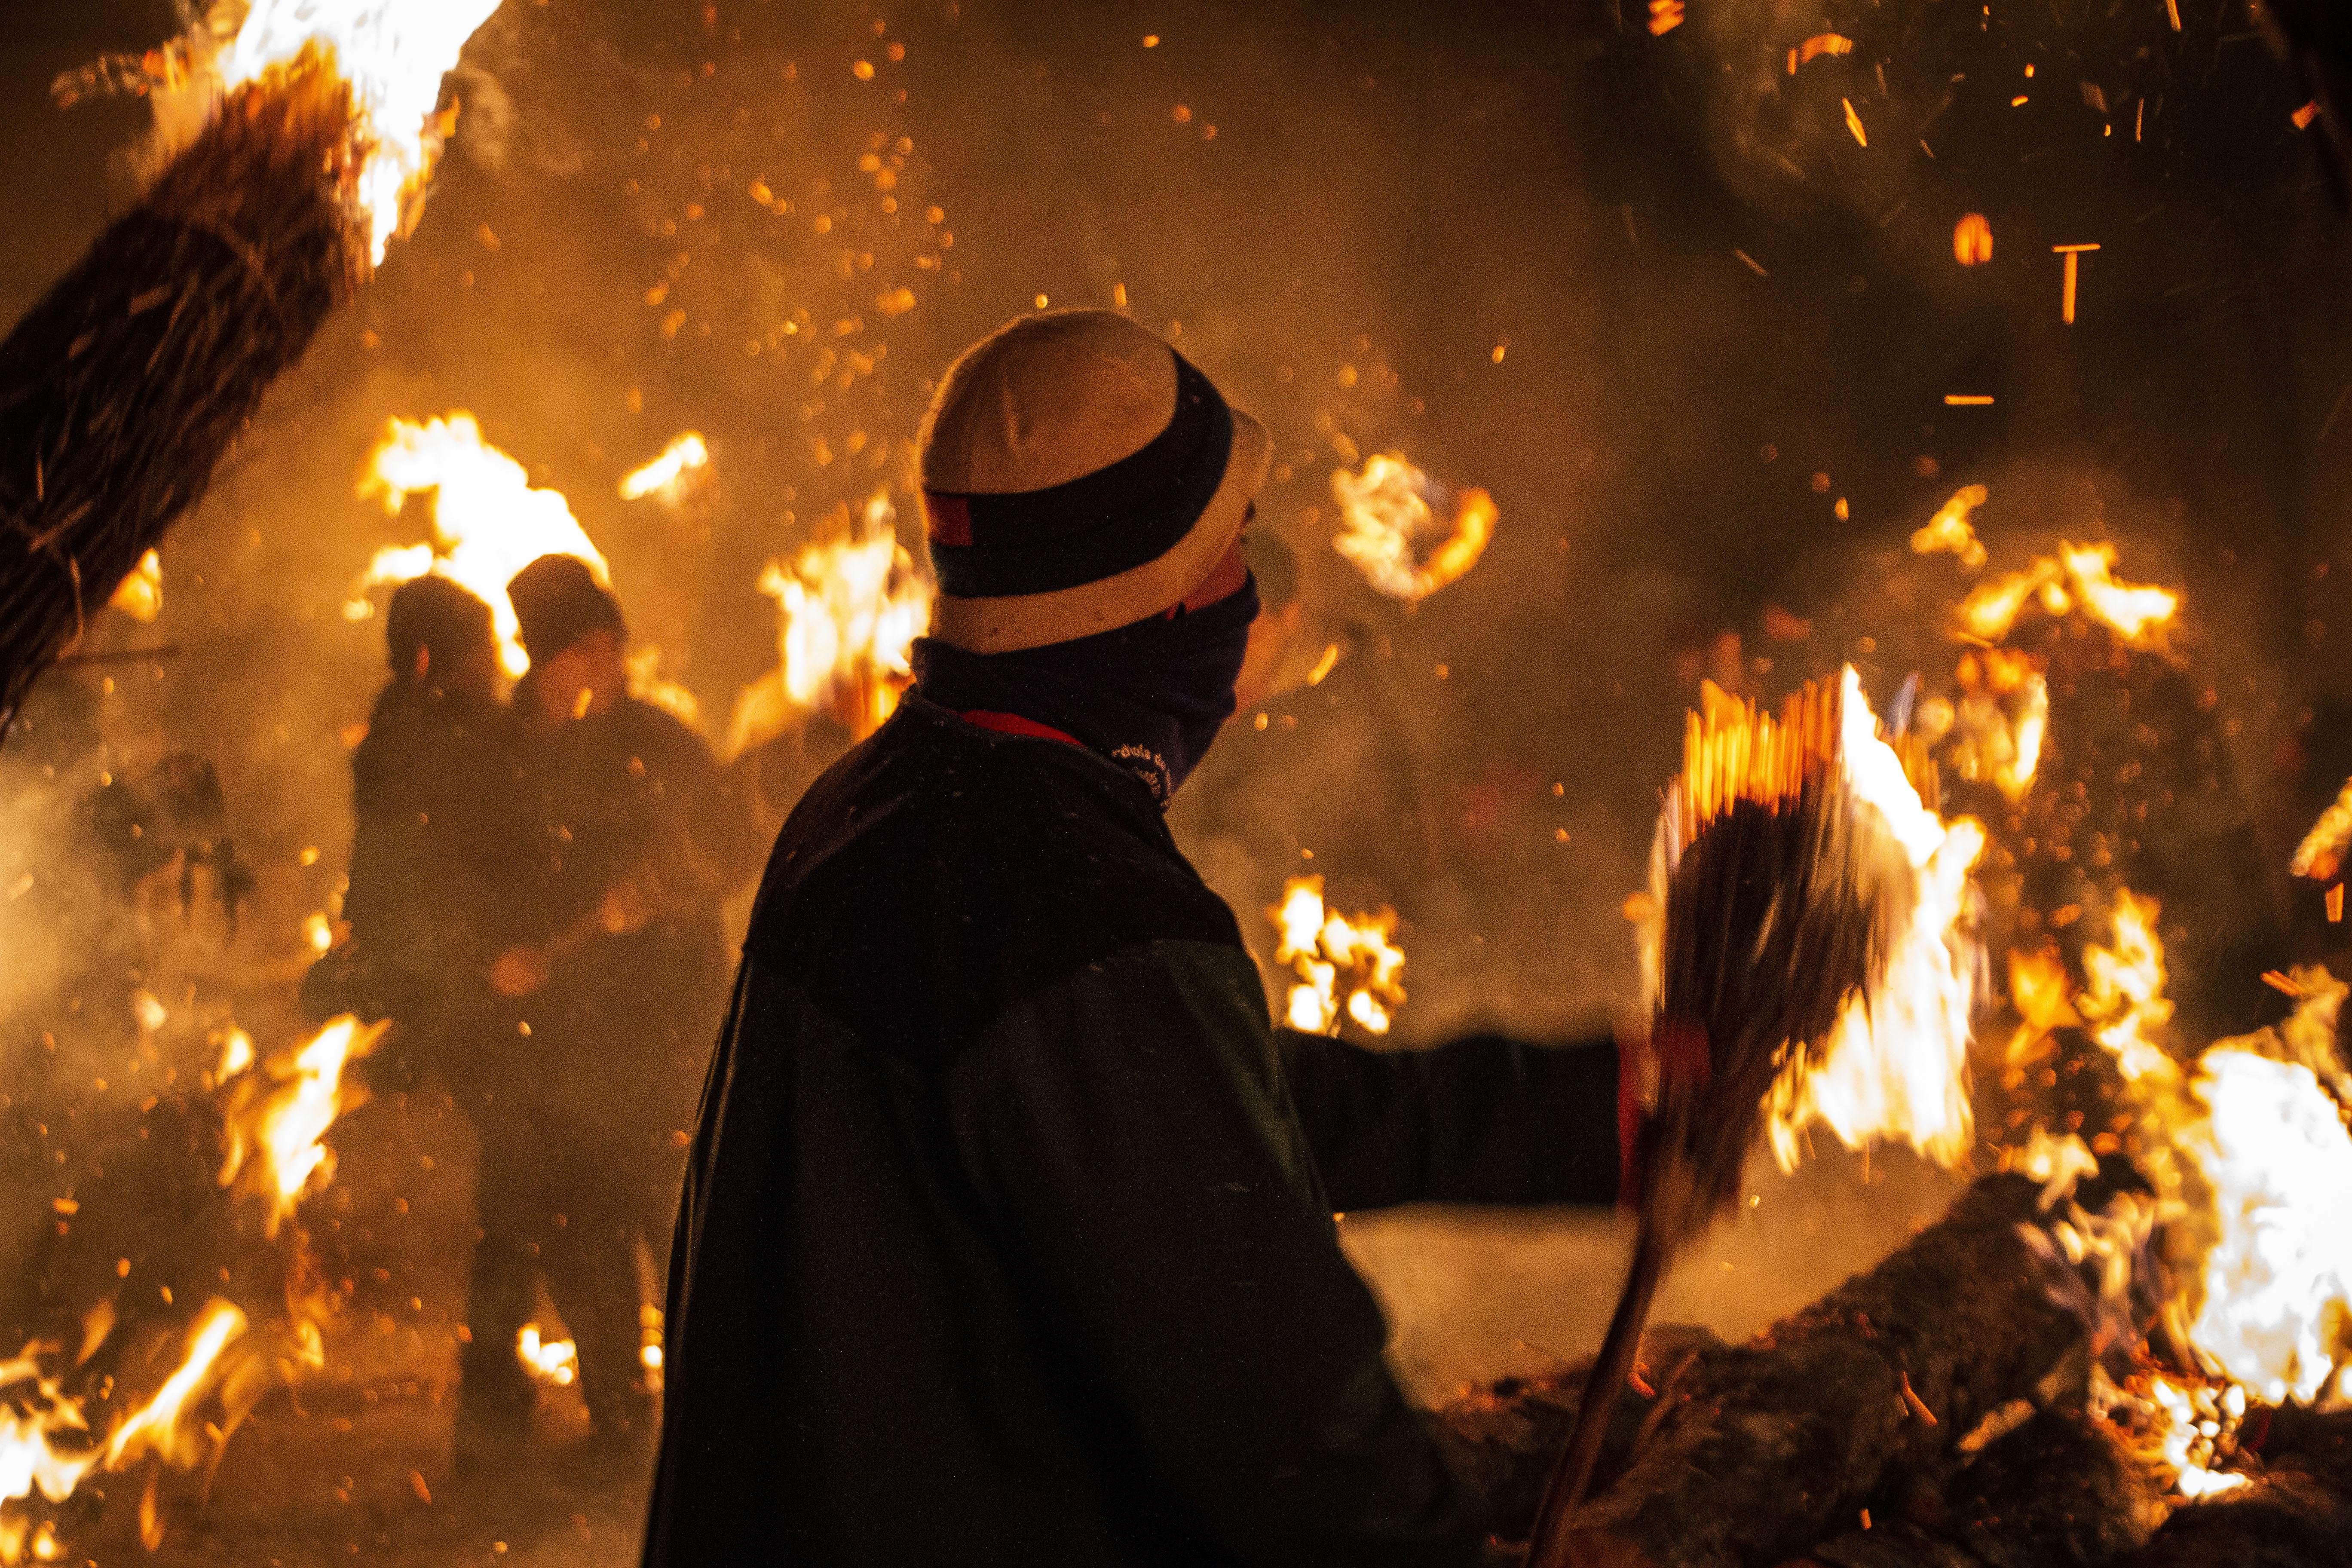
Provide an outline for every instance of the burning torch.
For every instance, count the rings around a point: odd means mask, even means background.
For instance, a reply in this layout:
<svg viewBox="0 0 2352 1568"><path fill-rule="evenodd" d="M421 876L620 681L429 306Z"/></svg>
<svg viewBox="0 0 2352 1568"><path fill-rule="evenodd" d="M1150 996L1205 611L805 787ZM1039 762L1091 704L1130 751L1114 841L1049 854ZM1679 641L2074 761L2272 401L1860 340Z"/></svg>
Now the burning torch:
<svg viewBox="0 0 2352 1568"><path fill-rule="evenodd" d="M138 205L110 226L0 345L0 726L13 715L31 680L207 487L212 472L277 375L299 358L321 321L371 273L391 238L412 225L450 118L436 112L442 77L498 0L255 0L237 20L230 0L178 43L131 63L110 61L59 79L63 101L93 90L209 91L213 109L205 129L171 160Z"/></svg>
<svg viewBox="0 0 2352 1568"><path fill-rule="evenodd" d="M1801 1128L1819 1119L1850 1142L1901 1130L1923 1148L1965 1149L1970 1135L1963 1084L1975 963L1965 925L1967 875L1984 842L1978 824L1937 817L1933 764L1915 743L1884 738L1851 668L1790 698L1779 720L1717 691L1686 726L1685 770L1670 787L1655 839L1643 967L1654 1004L1650 1031L1627 1076L1628 1200L1638 1211L1632 1268L1532 1536L1530 1568L1566 1568L1577 1559L1573 1524L1619 1390L1629 1375L1654 1292L1675 1257L1738 1201L1745 1161L1766 1134L1787 1163ZM1924 1096L1885 1091L1894 1080L1934 1083L1946 1092Z"/></svg>

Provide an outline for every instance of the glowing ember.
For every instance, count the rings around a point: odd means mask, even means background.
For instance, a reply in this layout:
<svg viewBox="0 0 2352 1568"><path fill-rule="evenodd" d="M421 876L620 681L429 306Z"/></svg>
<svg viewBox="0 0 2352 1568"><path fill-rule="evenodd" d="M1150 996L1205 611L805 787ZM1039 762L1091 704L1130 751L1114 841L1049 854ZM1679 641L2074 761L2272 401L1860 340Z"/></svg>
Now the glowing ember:
<svg viewBox="0 0 2352 1568"><path fill-rule="evenodd" d="M163 573L158 552L150 548L142 554L131 572L121 580L109 599L109 606L142 624L152 623L159 615L162 607Z"/></svg>
<svg viewBox="0 0 2352 1568"><path fill-rule="evenodd" d="M2160 648L2179 603L2179 595L2158 587L2117 582L2111 574L2116 552L2111 543L2100 542L2085 545L2063 542L2056 557L2043 557L2024 572L2009 574L1973 591L1959 609L1959 623L1966 634L1988 645L2002 641L2027 604L2038 599L2045 612L2055 618L2076 610L2116 633L2128 647Z"/></svg>
<svg viewBox="0 0 2352 1568"><path fill-rule="evenodd" d="M388 515L397 516L410 495L431 496L432 538L428 543L379 550L345 607L346 616L361 620L373 613L366 592L432 573L449 577L486 601L493 611L503 665L510 676L521 676L530 664L516 637L517 622L505 588L516 573L543 553L572 554L587 563L600 582L609 581L605 561L573 518L562 493L531 487L522 465L484 439L474 416L460 410L420 424L395 417L390 420L360 482L359 495L382 500Z"/></svg>
<svg viewBox="0 0 2352 1568"><path fill-rule="evenodd" d="M618 492L623 500L637 500L651 495L671 505L687 496L709 465L709 450L701 434L689 430L673 438L658 456L629 473L619 482Z"/></svg>
<svg viewBox="0 0 2352 1568"><path fill-rule="evenodd" d="M1994 237L1988 219L1982 214L1971 213L1963 216L1956 225L1954 234L1954 252L1956 260L1962 266L1979 266L1990 263L1993 259Z"/></svg>
<svg viewBox="0 0 2352 1568"><path fill-rule="evenodd" d="M1788 73L1793 76L1805 64L1821 56L1842 56L1853 53L1855 47L1853 40L1840 34L1825 32L1811 37L1788 51Z"/></svg>
<svg viewBox="0 0 2352 1568"><path fill-rule="evenodd" d="M1767 1103L1766 1132L1782 1169L1793 1169L1801 1155L1801 1134L1818 1121L1853 1149L1880 1139L1899 1139L1947 1166L1965 1157L1973 1136L1966 1069L1979 949L1972 927L1969 874L1986 844L1983 827L1971 817L1947 823L1923 803L1896 752L1883 740L1855 670L1844 668L1837 747L1843 778L1859 802L1877 815L1907 863L1889 881L1903 907L1872 994L1847 996L1822 1060L1807 1074L1782 1074Z"/></svg>
<svg viewBox="0 0 2352 1568"><path fill-rule="evenodd" d="M1485 489L1463 490L1443 538L1430 543L1439 526L1432 502L1444 500L1441 489L1398 453L1371 456L1358 475L1339 468L1331 475L1331 488L1340 513L1340 529L1333 542L1336 551L1358 567L1373 588L1386 595L1413 605L1462 576L1475 564L1490 539L1499 513Z"/></svg>
<svg viewBox="0 0 2352 1568"><path fill-rule="evenodd" d="M1989 500L1989 488L1980 484L1965 487L1954 493L1928 523L1914 533L1909 543L1916 553L1947 552L1958 557L1963 565L1972 570L1984 565L1988 552L1976 537L1970 519L1974 510Z"/></svg>
<svg viewBox="0 0 2352 1568"><path fill-rule="evenodd" d="M1327 909L1323 898L1324 878L1311 875L1287 880L1281 905L1266 910L1281 934L1275 962L1289 965L1296 979L1287 994L1284 1019L1289 1027L1309 1033L1336 1033L1343 1016L1374 1035L1384 1035L1407 998L1400 979L1406 954L1391 942L1398 921L1395 910L1384 908L1375 914L1349 917Z"/></svg>
<svg viewBox="0 0 2352 1568"><path fill-rule="evenodd" d="M2347 780L2336 798L2318 818L2296 849L2290 865L2292 875L2325 882L2337 877L2348 848L2352 848L2352 779Z"/></svg>
<svg viewBox="0 0 2352 1568"><path fill-rule="evenodd" d="M759 580L760 590L778 604L780 665L738 698L730 745L737 752L788 727L797 717L827 706L860 738L887 721L911 679L910 646L928 624L935 587L930 577L896 537L894 510L887 488L870 497L853 529L845 511L836 514L835 536L805 547L792 561L771 560Z"/></svg>
<svg viewBox="0 0 2352 1568"><path fill-rule="evenodd" d="M272 1238L306 1193L331 1178L334 1155L320 1140L340 1113L361 1100L364 1091L342 1080L348 1062L372 1049L387 1024L364 1025L347 1014L331 1021L296 1050L271 1058L259 1071L239 1077L230 1085L225 1108L227 1151L218 1176L219 1184L253 1194L268 1204L265 1233Z"/></svg>
<svg viewBox="0 0 2352 1568"><path fill-rule="evenodd" d="M577 1346L572 1339L543 1340L539 1323L528 1323L517 1332L516 1358L533 1381L552 1387L570 1386L578 1375Z"/></svg>
<svg viewBox="0 0 2352 1568"><path fill-rule="evenodd" d="M2212 1468L2225 1429L2233 1430L2246 1411L2244 1390L2231 1384L2221 1387L2153 1373L2146 1379L2142 1394L2159 1417L2157 1426L2159 1457L2174 1477L2174 1489L2185 1498L2195 1499L2215 1495L2250 1484L2245 1475Z"/></svg>
<svg viewBox="0 0 2352 1568"><path fill-rule="evenodd" d="M353 196L370 234L373 258L380 262L390 239L408 227L451 122L436 113L443 76L456 65L461 47L498 7L497 0L257 0L216 65L224 82L233 88L289 65L313 46L326 52L336 73L352 87L355 113L352 138L360 155Z"/></svg>

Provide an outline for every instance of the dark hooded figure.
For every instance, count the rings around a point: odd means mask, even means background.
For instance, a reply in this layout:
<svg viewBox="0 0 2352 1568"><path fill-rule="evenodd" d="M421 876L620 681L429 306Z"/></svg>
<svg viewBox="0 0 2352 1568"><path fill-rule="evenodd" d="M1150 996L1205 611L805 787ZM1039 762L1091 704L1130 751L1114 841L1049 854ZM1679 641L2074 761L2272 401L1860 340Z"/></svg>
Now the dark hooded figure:
<svg viewBox="0 0 2352 1568"><path fill-rule="evenodd" d="M460 1460L495 1468L499 1448L527 1436L534 1392L515 1360L516 1335L533 1311L536 1272L572 1335L596 1448L614 1460L644 1456L652 1430L646 1308L664 1261L696 1083L724 1001L728 956L717 910L730 881L744 879L758 850L704 742L677 718L628 694L622 606L583 561L549 554L527 565L508 586L530 668L513 693L528 864L509 900L513 937L490 967L491 986L519 1016L512 1033L521 1054L482 1114L481 1230L463 1373Z"/></svg>
<svg viewBox="0 0 2352 1568"><path fill-rule="evenodd" d="M942 381L921 442L926 518L941 594L911 693L890 721L813 786L774 846L705 1091L671 1271L665 1423L644 1559L653 1568L764 1564L1470 1564L1482 1552L1482 1523L1383 1360L1387 1327L1339 1247L1333 1212L1423 1201L1610 1203L1618 1190L1617 1054L1609 1044L1546 1050L1485 1037L1423 1052L1380 1053L1270 1027L1264 986L1230 912L1178 851L1161 811L1230 713L1257 599L1238 543L1269 458L1267 435L1162 341L1116 313L1073 310L1022 319L965 353Z"/></svg>

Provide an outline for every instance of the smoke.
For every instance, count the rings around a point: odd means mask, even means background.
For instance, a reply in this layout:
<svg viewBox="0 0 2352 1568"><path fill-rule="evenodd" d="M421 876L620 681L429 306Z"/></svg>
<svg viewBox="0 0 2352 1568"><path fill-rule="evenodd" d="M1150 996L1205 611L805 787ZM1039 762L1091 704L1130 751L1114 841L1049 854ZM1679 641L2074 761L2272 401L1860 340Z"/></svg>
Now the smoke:
<svg viewBox="0 0 2352 1568"><path fill-rule="evenodd" d="M2128 577L2188 585L2242 776L2257 776L2335 632L2305 637L2310 566L2345 526L2315 451L2352 426L2320 417L2341 387L2340 237L2318 227L2298 148L2274 130L2231 139L2276 106L2210 35L2125 37L2106 57L2155 77L2050 66L2071 40L2010 27L1950 38L1912 25L1938 7L1704 7L1662 39L1549 8L1181 5L1142 21L1114 9L929 5L507 5L454 79L458 138L420 226L278 387L205 503L166 542L162 617L95 626L87 651L180 650L48 683L90 730L52 763L36 727L9 742L0 812L0 897L34 863L96 879L71 824L89 793L185 751L213 761L253 889L196 988L270 1047L289 1042L307 918L335 910L350 834L349 747L383 672L380 626L339 612L374 549L422 536L353 494L383 422L465 410L572 509L607 558L632 626L713 716L774 662L775 624L759 569L886 484L911 543L910 442L939 372L964 344L1037 303L1120 306L1174 342L1276 437L1259 525L1296 563L1301 647L1341 649L1331 673L1239 715L1171 814L1177 835L1265 957L1284 879L1319 871L1336 908L1400 910L1409 1043L1488 1026L1553 1041L1605 1032L1639 997L1625 897L1643 886L1651 826L1702 673L1772 694L1855 657L1875 698L1952 658L1936 617L1956 589L1949 560L1911 561L1903 542L1954 487L1983 479L1994 560L2054 537L2116 536ZM1620 1277L1622 1237L1606 1215L1351 1215L1344 1235L1393 1313L1398 1363L1423 1394L1589 1352ZM1906 1160L1834 1157L1754 1184L1761 1204L1671 1284L1658 1312L1742 1334L1872 1261L1948 1201L1949 1183ZM352 1259L360 1305L447 1352L466 1135L423 1097L358 1112L340 1177ZM1501 521L1476 569L1410 611L1373 594L1331 546L1330 471L1395 448L1448 486L1488 489ZM112 1035L52 1074L40 1037L77 956L72 935L0 902L10 1094L72 1100L136 1048ZM20 308L98 220L108 122L78 112L27 137L76 176L12 184L0 273ZM620 500L618 478L688 427L708 436L714 481L691 509ZM61 1194L37 1152L10 1166L7 1215L22 1236ZM2089 237L2080 324L2061 329L2053 245ZM1998 262L1962 272L1949 235L1963 212L1990 215ZM1784 50L1827 26L1858 45L1786 73ZM1989 413L1947 407L1948 393L1996 394ZM395 1202L442 1217L404 1230Z"/></svg>

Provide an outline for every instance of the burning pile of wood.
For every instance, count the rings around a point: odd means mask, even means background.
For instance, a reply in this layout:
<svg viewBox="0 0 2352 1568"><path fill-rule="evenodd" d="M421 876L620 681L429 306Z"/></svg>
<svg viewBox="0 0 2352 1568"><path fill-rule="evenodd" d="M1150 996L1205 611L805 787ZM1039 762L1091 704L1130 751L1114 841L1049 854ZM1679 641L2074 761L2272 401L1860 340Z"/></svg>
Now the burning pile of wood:
<svg viewBox="0 0 2352 1568"><path fill-rule="evenodd" d="M1973 1048L1980 1178L1942 1220L1878 1266L1739 1346L1691 1329L1645 1335L1585 1500L1562 1530L1537 1509L1580 1407L1612 1392L1607 1369L1485 1388L1442 1413L1441 1423L1504 1542L1534 1538L1535 1568L1854 1568L2352 1563L2352 1079L2336 1039L2344 986L2316 966L2263 976L2294 1005L2253 1033L2211 1040L2232 1013L2225 971L2249 955L2240 920L2180 862L2235 846L2236 823L2175 820L2197 799L2232 796L2210 712L2165 643L2177 596L2115 580L2113 549L2068 545L2025 571L1989 579L1961 606L1967 645L1949 697L1932 692L1913 710L1909 739L1936 749L1959 800L1989 819L1981 925L2010 951L2005 1020ZM2166 942L2177 937L2191 972L2180 1021L2167 993ZM2180 899L2177 918L2125 882L2144 875Z"/></svg>
<svg viewBox="0 0 2352 1568"><path fill-rule="evenodd" d="M2147 1185L2122 1162L2111 1160L2063 1199L2047 1184L2016 1172L1981 1179L1947 1215L1879 1266L1738 1346L1696 1330L1666 1328L1649 1335L1603 1454L1597 1494L1578 1515L1571 1562L1610 1568L1762 1568L1802 1563L1837 1568L2024 1568L2040 1565L2336 1563L2352 1532L2352 1413L2254 1407L2239 1426L2231 1471L2243 1484L2186 1502L2151 1436L2101 1396L2119 1377L2144 1377L2145 1334L2158 1325L2167 1281ZM1539 1382L1511 1380L1476 1392L1441 1412L1442 1429L1506 1542L1525 1536L1580 1397L1583 1368Z"/></svg>

